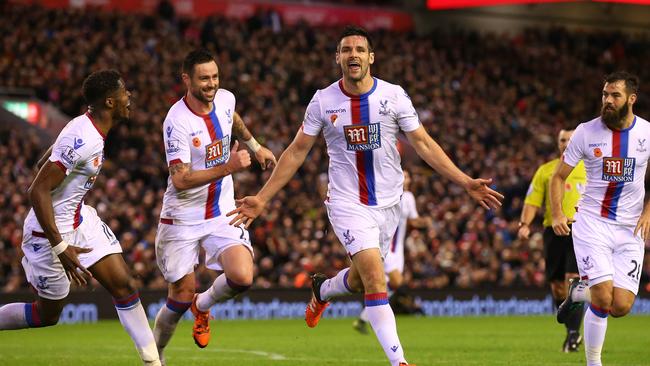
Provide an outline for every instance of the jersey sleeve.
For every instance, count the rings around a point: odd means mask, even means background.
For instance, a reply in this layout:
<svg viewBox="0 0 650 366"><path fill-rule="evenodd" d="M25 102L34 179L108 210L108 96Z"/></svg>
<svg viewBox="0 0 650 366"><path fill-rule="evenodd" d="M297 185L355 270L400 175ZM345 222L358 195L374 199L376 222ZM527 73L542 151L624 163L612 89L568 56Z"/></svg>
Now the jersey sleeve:
<svg viewBox="0 0 650 366"><path fill-rule="evenodd" d="M231 91L224 89L219 89L220 92L224 95L223 97L225 105L227 105L226 110L226 114L228 117L230 121L231 124L233 120L234 113L236 110L236 99L235 95Z"/></svg>
<svg viewBox="0 0 650 366"><path fill-rule="evenodd" d="M320 132L323 127L320 104L319 95L319 91L314 94L311 100L306 109L302 127L305 134L312 136L317 136Z"/></svg>
<svg viewBox="0 0 650 366"><path fill-rule="evenodd" d="M84 153L83 148L85 144L82 137L73 134L64 129L55 142L52 147L52 151L49 160L59 166L65 173L67 175L71 172L78 163L84 159Z"/></svg>
<svg viewBox="0 0 650 366"><path fill-rule="evenodd" d="M411 193L412 194L408 194L404 195L404 197L406 205L406 211L405 213L408 219L415 219L419 217L419 215L417 211L416 203L414 195Z"/></svg>
<svg viewBox="0 0 650 366"><path fill-rule="evenodd" d="M411 99L404 89L398 86L396 101L396 118L399 126L402 131L406 132L410 132L416 130L420 125L419 118L415 108L412 103Z"/></svg>
<svg viewBox="0 0 650 366"><path fill-rule="evenodd" d="M562 161L571 166L574 167L583 159L584 155L584 130L583 125L579 125L574 132L571 137L568 145L564 152L562 157Z"/></svg>
<svg viewBox="0 0 650 366"><path fill-rule="evenodd" d="M545 195L546 184L543 172L542 165L537 170L532 180L528 189L524 203L537 207L542 207L544 201Z"/></svg>
<svg viewBox="0 0 650 366"><path fill-rule="evenodd" d="M167 162L169 166L180 163L191 163L191 153L189 145L188 137L183 124L168 116L163 124L163 136L165 147Z"/></svg>

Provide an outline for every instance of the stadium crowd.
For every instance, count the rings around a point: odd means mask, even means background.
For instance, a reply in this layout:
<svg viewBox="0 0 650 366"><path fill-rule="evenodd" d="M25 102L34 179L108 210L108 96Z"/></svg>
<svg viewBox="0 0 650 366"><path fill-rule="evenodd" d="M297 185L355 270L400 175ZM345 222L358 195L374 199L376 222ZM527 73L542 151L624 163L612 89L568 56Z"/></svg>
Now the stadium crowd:
<svg viewBox="0 0 650 366"><path fill-rule="evenodd" d="M422 123L467 174L493 178L495 187L507 197L501 210L488 212L473 203L458 187L445 181L412 157L405 145L404 165L412 172L412 187L420 214L432 217L429 229L408 231L405 278L409 286L431 288L545 287L541 219L536 221L537 232L528 242L516 239L517 224L524 196L535 169L541 163L556 156L555 137L558 129L592 119L599 111L603 74L623 67L639 74L643 86L636 112L650 118L645 83L650 81L650 73L642 62L650 57L650 40L611 33L594 33L557 29L535 30L514 34L485 34L456 30L441 30L425 37L384 31L373 33L377 52L373 75L404 86L416 106ZM159 16L120 14L78 9L52 10L6 3L0 6L0 86L34 89L36 96L74 117L86 109L80 93L81 82L90 72L103 68L119 69L134 97L130 121L114 128L108 136L104 169L86 199L119 237L126 258L143 288L162 288L166 285L155 263L154 240L168 172L165 161L161 125L168 108L181 96L180 64L187 51L204 45L218 56L221 87L235 92L238 110L255 136L278 156L301 124L304 110L314 91L338 79L340 72L333 61L338 29L315 29L302 25L288 27L274 20L277 15L261 14L243 22L216 16L191 21L177 18L167 9ZM322 200L326 189L327 156L321 140L299 172L250 230L257 264L255 287L307 287L309 273L320 270L331 276L346 265L346 254L329 227ZM23 220L29 208L26 191L37 170L33 167L50 142L27 136L12 128L0 132L0 215L0 292L10 292L27 287L20 263ZM256 192L271 174L256 167L235 176L236 197ZM642 286L649 281L650 260L646 257ZM206 284L213 274L201 269L198 281Z"/></svg>

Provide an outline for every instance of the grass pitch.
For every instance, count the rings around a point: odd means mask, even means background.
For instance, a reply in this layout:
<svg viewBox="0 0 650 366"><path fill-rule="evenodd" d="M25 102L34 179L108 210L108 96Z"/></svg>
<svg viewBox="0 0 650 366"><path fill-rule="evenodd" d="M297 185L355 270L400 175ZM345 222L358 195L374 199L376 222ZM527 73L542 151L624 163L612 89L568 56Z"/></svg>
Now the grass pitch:
<svg viewBox="0 0 650 366"><path fill-rule="evenodd" d="M351 328L351 319L323 319L317 328L311 330L300 320L236 321L211 321L212 339L208 348L199 349L192 343L190 322L181 322L166 352L167 366L182 365L295 366L299 365L318 366L334 365L383 366L389 365L373 334L361 335ZM419 366L440 365L449 366L498 365L585 365L584 349L574 354L562 354L560 350L565 330L550 316L542 317L431 318L399 317L398 324L402 343L409 361ZM64 325L41 329L0 332L0 365L33 366L43 365L60 366L85 365L140 365L137 354L129 338L117 321L103 321L96 324ZM609 325L602 361L608 366L650 365L650 344L648 340L650 317L634 315L619 319L609 319Z"/></svg>

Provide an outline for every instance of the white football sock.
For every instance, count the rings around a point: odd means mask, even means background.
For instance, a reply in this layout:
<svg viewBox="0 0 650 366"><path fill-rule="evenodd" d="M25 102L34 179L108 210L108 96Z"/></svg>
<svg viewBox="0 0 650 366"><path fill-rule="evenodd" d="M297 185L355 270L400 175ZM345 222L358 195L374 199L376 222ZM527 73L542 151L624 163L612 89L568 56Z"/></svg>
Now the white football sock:
<svg viewBox="0 0 650 366"><path fill-rule="evenodd" d="M139 298L139 294L137 292L123 299L114 299L114 303L121 323L134 342L141 359L147 365L160 365L159 356L153 334L149 325L146 315Z"/></svg>
<svg viewBox="0 0 650 366"><path fill-rule="evenodd" d="M204 312L209 310L214 304L225 301L247 290L251 286L245 286L237 284L229 280L224 273L218 276L210 287L204 292L198 295L196 304L199 311Z"/></svg>
<svg viewBox="0 0 650 366"><path fill-rule="evenodd" d="M365 294L365 303L369 321L377 338L390 362L392 366L398 366L400 362L406 362L401 344L397 333L396 322L394 314L388 303L388 298L386 293L378 293L374 294Z"/></svg>
<svg viewBox="0 0 650 366"><path fill-rule="evenodd" d="M349 268L345 268L337 273L336 276L326 280L323 282L320 288L320 296L322 301L328 301L332 298L338 296L351 294L354 292L348 287L347 280L348 275L349 271Z"/></svg>
<svg viewBox="0 0 650 366"><path fill-rule="evenodd" d="M585 351L587 363L587 366L601 366L601 353L605 338L607 327L607 320L608 312L598 308L591 304L585 313L584 324L584 331Z"/></svg>
<svg viewBox="0 0 650 366"><path fill-rule="evenodd" d="M9 330L29 328L30 326L27 320L27 313L32 311L32 303L11 303L0 307L0 330Z"/></svg>
<svg viewBox="0 0 650 366"><path fill-rule="evenodd" d="M159 355L161 360L164 360L163 351L172 337L176 327L179 321L183 315L191 305L191 303L178 302L168 297L166 305L161 307L155 319L153 332Z"/></svg>

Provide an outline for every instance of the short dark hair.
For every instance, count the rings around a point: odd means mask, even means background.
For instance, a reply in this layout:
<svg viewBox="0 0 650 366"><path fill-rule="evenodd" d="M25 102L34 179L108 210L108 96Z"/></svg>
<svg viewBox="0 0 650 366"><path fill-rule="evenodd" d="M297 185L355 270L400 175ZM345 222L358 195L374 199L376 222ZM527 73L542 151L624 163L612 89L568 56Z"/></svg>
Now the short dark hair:
<svg viewBox="0 0 650 366"><path fill-rule="evenodd" d="M187 74L191 76L193 75L194 67L195 65L200 64L207 63L212 61L216 63L215 59L211 53L205 49L197 49L188 53L185 58L183 62L182 68L182 72Z"/></svg>
<svg viewBox="0 0 650 366"><path fill-rule="evenodd" d="M628 95L637 93L639 86L639 79L637 76L626 71L617 71L605 76L604 81L606 83L614 83L618 81L624 81L625 83L626 91Z"/></svg>
<svg viewBox="0 0 650 366"><path fill-rule="evenodd" d="M97 103L102 101L120 88L120 82L121 76L119 72L110 68L109 70L102 70L91 73L84 81L82 87L82 93L84 98L89 105L97 105Z"/></svg>
<svg viewBox="0 0 650 366"><path fill-rule="evenodd" d="M371 39L368 33L365 29L358 26L350 25L351 26L346 26L339 37L337 45L337 51L339 50L342 39L349 36L361 36L366 38L368 45L369 52L373 52L373 44Z"/></svg>

